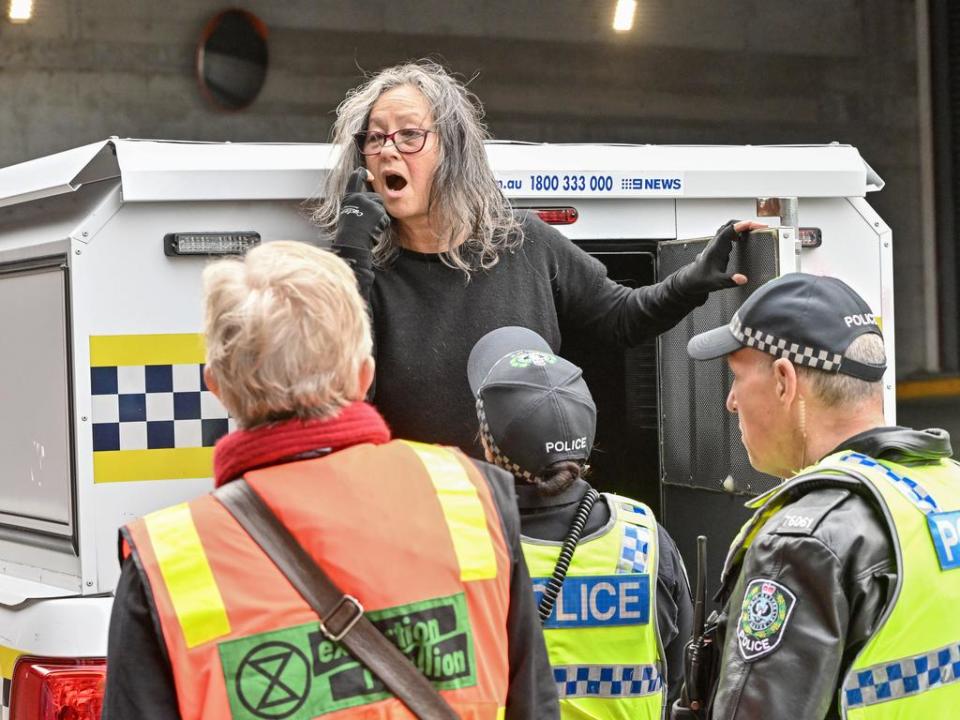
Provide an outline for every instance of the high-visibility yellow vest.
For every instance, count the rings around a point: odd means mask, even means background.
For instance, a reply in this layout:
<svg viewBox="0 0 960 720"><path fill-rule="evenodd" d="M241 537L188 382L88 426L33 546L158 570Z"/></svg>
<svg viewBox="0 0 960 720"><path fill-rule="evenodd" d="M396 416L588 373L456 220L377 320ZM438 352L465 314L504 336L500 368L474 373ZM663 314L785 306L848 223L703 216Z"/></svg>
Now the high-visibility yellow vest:
<svg viewBox="0 0 960 720"><path fill-rule="evenodd" d="M651 510L642 503L617 495L603 494L611 510L611 520L599 534L580 540L553 611L544 625L545 640L558 691L562 718L658 719L663 715L666 694L663 652L657 624L655 601L658 563L657 525ZM522 537L522 545L538 602L556 565L562 543Z"/></svg>
<svg viewBox="0 0 960 720"><path fill-rule="evenodd" d="M949 459L926 461L908 466L843 450L827 458L790 481L747 503L758 510L732 546L727 568L737 556L741 556L768 519L795 498L802 485L817 477L841 475L858 480L875 498L893 542L897 569L897 584L893 598L884 610L877 630L855 658L838 688L838 703L842 717L848 720L934 720L960 717L960 521L960 465Z"/></svg>

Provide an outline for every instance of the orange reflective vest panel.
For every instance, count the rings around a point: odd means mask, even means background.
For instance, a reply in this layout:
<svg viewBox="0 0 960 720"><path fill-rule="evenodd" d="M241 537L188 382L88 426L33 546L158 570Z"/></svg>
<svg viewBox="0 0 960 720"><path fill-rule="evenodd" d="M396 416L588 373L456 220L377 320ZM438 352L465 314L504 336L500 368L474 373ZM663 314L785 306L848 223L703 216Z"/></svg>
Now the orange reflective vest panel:
<svg viewBox="0 0 960 720"><path fill-rule="evenodd" d="M490 489L477 467L457 450L394 440L386 445L358 445L318 459L287 464L247 473L246 479L342 591L357 597L376 626L425 674L462 718L493 720L503 715L508 683L506 626L509 600L510 558ZM412 718L412 714L370 672L320 631L318 618L271 561L215 498L210 495L148 515L123 528L124 551L133 553L145 577L173 671L180 711L184 720L230 718L249 720L329 718Z"/></svg>

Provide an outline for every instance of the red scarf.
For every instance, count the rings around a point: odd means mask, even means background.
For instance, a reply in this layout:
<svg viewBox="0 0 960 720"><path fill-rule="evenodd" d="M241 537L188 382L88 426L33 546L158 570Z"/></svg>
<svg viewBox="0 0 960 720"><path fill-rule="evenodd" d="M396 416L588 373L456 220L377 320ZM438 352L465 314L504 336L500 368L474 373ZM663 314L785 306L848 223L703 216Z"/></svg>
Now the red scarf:
<svg viewBox="0 0 960 720"><path fill-rule="evenodd" d="M239 477L247 471L294 458L300 454L320 450L334 451L364 443L381 444L391 441L390 431L380 414L370 405L364 402L356 402L345 407L333 418L305 421L296 419L229 433L217 442L214 454L215 483L217 487Z"/></svg>

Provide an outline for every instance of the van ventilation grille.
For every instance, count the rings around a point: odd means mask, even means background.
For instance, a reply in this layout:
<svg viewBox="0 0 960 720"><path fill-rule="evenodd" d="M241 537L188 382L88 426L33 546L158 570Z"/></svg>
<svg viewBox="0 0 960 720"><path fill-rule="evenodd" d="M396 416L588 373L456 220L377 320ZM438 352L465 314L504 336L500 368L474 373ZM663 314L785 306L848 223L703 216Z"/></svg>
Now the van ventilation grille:
<svg viewBox="0 0 960 720"><path fill-rule="evenodd" d="M689 339L694 335L726 323L747 297L764 282L778 275L777 244L766 238L754 236L749 243L736 243L730 267L742 268L750 280L746 286L712 293L706 304L696 309L674 328L660 336L660 379L662 478L664 483L720 491L729 475L735 493L756 495L774 486L779 480L753 470L741 441L737 418L726 410L725 401L730 389L731 376L723 359L699 363L689 358L686 348ZM662 279L696 257L707 243L706 239L664 242L660 244L659 274Z"/></svg>

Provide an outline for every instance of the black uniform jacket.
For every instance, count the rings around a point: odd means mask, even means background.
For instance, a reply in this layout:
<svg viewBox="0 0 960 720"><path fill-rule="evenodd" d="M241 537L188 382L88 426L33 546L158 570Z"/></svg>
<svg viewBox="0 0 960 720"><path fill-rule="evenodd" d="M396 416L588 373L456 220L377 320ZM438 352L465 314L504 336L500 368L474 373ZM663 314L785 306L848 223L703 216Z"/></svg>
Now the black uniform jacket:
<svg viewBox="0 0 960 720"><path fill-rule="evenodd" d="M810 491L773 515L763 526L745 554L738 574L735 567L722 591L727 597L721 628L722 665L712 712L713 720L818 720L838 717L838 688L853 660L877 628L884 609L893 596L897 580L893 543L874 499L841 481L837 486ZM950 437L942 430L915 431L905 428L877 428L849 439L833 451L848 450L899 463L951 456ZM790 610L787 620L767 642L775 648L765 652L762 642L741 652L736 634L746 594L756 599L763 590L763 580L774 597L782 598Z"/></svg>
<svg viewBox="0 0 960 720"><path fill-rule="evenodd" d="M112 612L108 644L108 673L102 720L179 720L180 716L170 663L167 658L161 631L155 623L145 592L145 582L132 559L128 558L123 564ZM510 600L507 622L509 677L506 720L553 720L559 716L556 688L546 654L542 632L531 589L531 584L520 546L520 530L512 479L505 471L478 460L477 465L488 481L501 519L504 535L511 557ZM411 539L397 538L401 542Z"/></svg>
<svg viewBox="0 0 960 720"><path fill-rule="evenodd" d="M659 554L656 599L657 622L666 656L668 692L671 702L679 695L683 678L683 648L691 634L693 621L690 587L682 559L674 542L664 528L658 524L658 540ZM526 537L562 543L569 531L581 499L590 486L582 478L561 494L553 497L541 497L534 486L518 483L517 490L520 512L521 533ZM603 529L610 519L611 511L603 499L594 505L581 537L587 537Z"/></svg>

